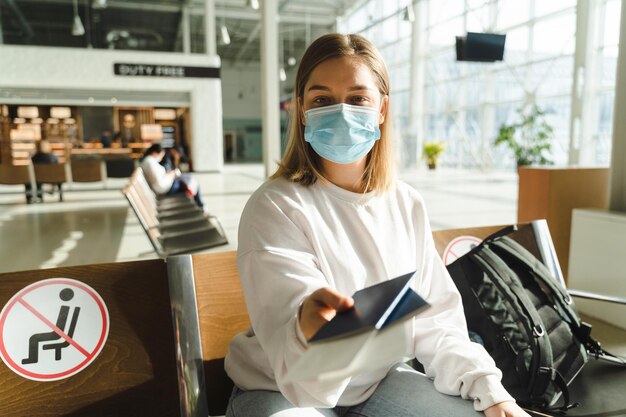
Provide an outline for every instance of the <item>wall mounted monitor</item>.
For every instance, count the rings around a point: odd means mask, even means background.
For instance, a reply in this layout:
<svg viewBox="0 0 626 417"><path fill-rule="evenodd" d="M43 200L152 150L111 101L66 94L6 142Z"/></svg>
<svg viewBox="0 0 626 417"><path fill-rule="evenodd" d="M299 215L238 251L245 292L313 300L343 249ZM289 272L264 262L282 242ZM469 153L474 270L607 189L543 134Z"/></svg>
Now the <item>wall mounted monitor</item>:
<svg viewBox="0 0 626 417"><path fill-rule="evenodd" d="M502 61L503 57L506 35L502 34L468 32L466 37L456 37L456 43L457 61L489 62Z"/></svg>

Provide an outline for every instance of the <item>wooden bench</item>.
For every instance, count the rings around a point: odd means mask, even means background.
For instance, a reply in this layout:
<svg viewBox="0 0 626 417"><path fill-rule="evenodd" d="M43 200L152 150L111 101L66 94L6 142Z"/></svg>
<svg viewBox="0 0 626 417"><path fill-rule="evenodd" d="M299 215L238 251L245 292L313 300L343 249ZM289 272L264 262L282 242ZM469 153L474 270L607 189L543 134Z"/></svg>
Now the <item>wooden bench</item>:
<svg viewBox="0 0 626 417"><path fill-rule="evenodd" d="M59 195L59 201L63 201L63 195L62 184L66 183L68 179L67 172L67 167L65 163L59 164L33 164L36 182L39 184L51 184L57 188Z"/></svg>
<svg viewBox="0 0 626 417"><path fill-rule="evenodd" d="M194 201L185 195L165 196L170 198L158 199L154 192L150 189L143 175L141 168L137 168L131 177L129 183L122 191L147 235L157 254L162 257L185 253L190 253L229 243L217 217L205 214L203 210L197 207Z"/></svg>
<svg viewBox="0 0 626 417"><path fill-rule="evenodd" d="M107 307L110 323L109 336L100 353L85 369L67 378L45 382L24 378L0 363L0 415L20 417L85 416L99 417L110 416L126 417L144 415L163 417L179 416L198 417L223 415L233 385L224 371L223 362L231 338L248 328L249 320L236 266L236 252L182 255L155 260L96 265L89 265L0 274L0 307L5 308L13 297L27 286L45 279L62 277L77 280L88 285L99 293ZM604 417L626 415L626 400L623 395L626 383L626 369L592 360L583 370L572 387L573 398L584 406L569 411L567 416L587 416ZM442 252L452 239L466 234L484 238L499 227L434 232L437 249ZM541 254L548 241L534 239L541 226L524 225L515 238L536 254ZM22 337L21 343L28 343L30 333L17 332L6 334L0 333L4 343L15 337ZM72 336L78 344L85 327L77 327ZM29 316L19 319L20 329L27 324ZM49 319L59 311L59 306L54 305ZM50 361L55 353L44 350ZM551 415L538 413L533 416Z"/></svg>
<svg viewBox="0 0 626 417"><path fill-rule="evenodd" d="M69 278L88 285L100 295L107 310L110 324L108 335L100 352L85 369L66 378L48 381L31 380L19 375L0 361L0 415L15 417L54 417L58 416L125 417L143 416L162 417L180 416L179 377L177 370L177 351L171 311L174 297L170 294L167 266L162 259L155 260L55 268L0 274L0 309L7 305L10 299L28 285L50 278ZM65 302L73 308L81 306L72 337L74 342L92 355L91 345L85 343L83 337L95 328L95 316L82 314L88 311L78 296L75 301ZM20 336L20 332L2 334L4 342L29 346L29 335L51 329L22 308L18 325L24 329L31 325L30 333ZM55 292L48 297L59 303L42 309L38 303L31 306L54 324L62 303ZM55 364L55 353L51 350L40 350L38 360ZM63 348L62 361L69 355L78 353L78 348L73 345ZM23 356L15 358L18 364Z"/></svg>
<svg viewBox="0 0 626 417"><path fill-rule="evenodd" d="M106 167L103 160L96 158L77 158L71 160L70 167L71 165L72 182L100 182L106 180Z"/></svg>
<svg viewBox="0 0 626 417"><path fill-rule="evenodd" d="M37 192L34 169L32 164L18 166L10 164L0 164L0 184L9 185L24 185L31 184L31 189L30 193L31 198L36 199L36 190Z"/></svg>

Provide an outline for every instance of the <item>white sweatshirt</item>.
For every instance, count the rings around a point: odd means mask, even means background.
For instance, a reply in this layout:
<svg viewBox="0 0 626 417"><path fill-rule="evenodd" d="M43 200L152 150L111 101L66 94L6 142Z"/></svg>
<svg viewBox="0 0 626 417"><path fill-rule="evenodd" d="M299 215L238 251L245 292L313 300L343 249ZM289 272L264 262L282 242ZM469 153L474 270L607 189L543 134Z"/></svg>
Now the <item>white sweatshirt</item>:
<svg viewBox="0 0 626 417"><path fill-rule="evenodd" d="M165 167L162 166L156 158L150 155L146 155L141 163L141 167L148 182L155 193L160 194L164 194L169 191L173 183L174 179L172 176L167 174Z"/></svg>
<svg viewBox="0 0 626 417"><path fill-rule="evenodd" d="M474 409L483 410L502 401L513 400L501 384L501 373L483 347L469 340L460 296L435 248L423 200L413 188L401 182L383 195L353 193L327 182L318 181L309 187L281 179L265 182L250 198L243 212L239 227L238 267L252 327L247 334L239 334L231 342L225 363L227 373L237 386L245 390L261 389L279 391L296 406L318 408L356 405L368 399L392 365L330 385L314 382L284 383L286 372L306 350L306 344L297 321L297 309L304 298L319 288L330 286L347 295L378 282L418 270L414 289L431 304L430 308L413 318L413 343L406 356L415 357L424 365L427 377L433 378L436 389L443 393L474 400Z"/></svg>

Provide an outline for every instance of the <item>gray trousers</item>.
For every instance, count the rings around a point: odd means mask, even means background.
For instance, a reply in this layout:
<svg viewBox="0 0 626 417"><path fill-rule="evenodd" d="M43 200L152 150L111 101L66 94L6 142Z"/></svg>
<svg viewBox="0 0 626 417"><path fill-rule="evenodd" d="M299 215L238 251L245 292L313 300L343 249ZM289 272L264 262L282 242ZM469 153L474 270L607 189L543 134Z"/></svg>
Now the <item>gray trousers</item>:
<svg viewBox="0 0 626 417"><path fill-rule="evenodd" d="M404 364L399 364L390 370L370 398L361 404L349 407L336 407L332 409L295 408L280 392L256 390L246 391L235 388L229 402L226 417L477 417L483 414L474 410L471 401L464 400L459 397L449 396L436 391L431 380Z"/></svg>

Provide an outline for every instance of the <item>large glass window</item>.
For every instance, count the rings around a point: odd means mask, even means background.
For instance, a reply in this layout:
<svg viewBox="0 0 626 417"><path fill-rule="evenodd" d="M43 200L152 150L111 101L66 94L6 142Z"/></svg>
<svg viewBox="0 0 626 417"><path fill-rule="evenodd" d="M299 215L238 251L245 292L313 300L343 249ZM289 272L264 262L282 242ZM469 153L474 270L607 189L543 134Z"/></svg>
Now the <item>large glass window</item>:
<svg viewBox="0 0 626 417"><path fill-rule="evenodd" d="M595 118L595 132L592 138L592 149L594 153L594 160L597 164L606 165L610 164L612 138L615 82L620 28L621 0L604 0L600 9L598 24L602 29L598 32L595 55L596 89L597 104Z"/></svg>
<svg viewBox="0 0 626 417"><path fill-rule="evenodd" d="M536 103L546 112L548 121L554 129L552 159L558 164L568 164L570 140L572 96L576 45L577 0L419 0L420 10L424 11L423 32L419 35L426 43L419 52L424 68L423 107L420 111L424 128L420 140L446 140L449 146L441 161L443 165L473 167L513 167L515 162L507 149L494 147L493 142L501 124L518 121L517 110ZM606 165L610 158L613 103L621 4L620 0L599 0L591 5L595 10L590 16L597 16L595 39L595 65L589 67L593 72L593 135L591 143L593 162ZM405 134L401 121L410 120L408 112L410 71L411 23L404 19L406 2L370 0L345 20L344 32L361 30L364 15L376 5L384 4L383 11L384 18L369 26L366 35L382 50L390 69L394 99L402 96L402 104L394 106L394 111L402 113L396 117L398 131ZM507 34L504 61L493 63L456 62L455 36L464 35L467 31L503 33Z"/></svg>

